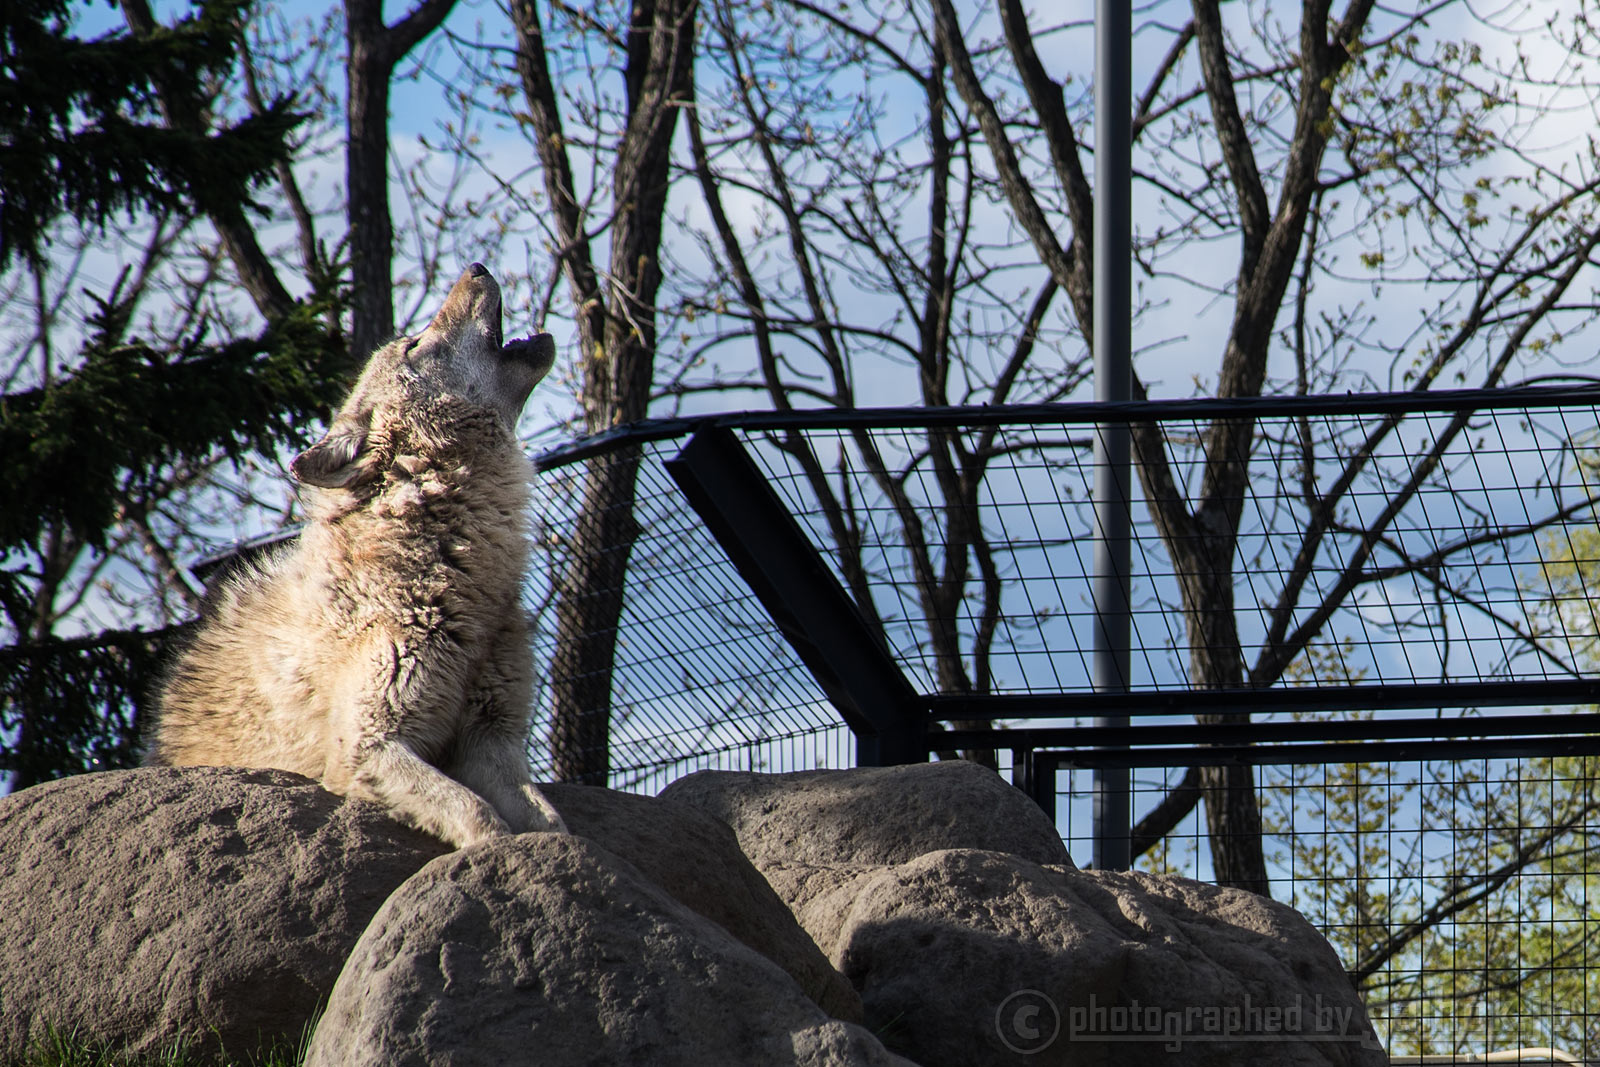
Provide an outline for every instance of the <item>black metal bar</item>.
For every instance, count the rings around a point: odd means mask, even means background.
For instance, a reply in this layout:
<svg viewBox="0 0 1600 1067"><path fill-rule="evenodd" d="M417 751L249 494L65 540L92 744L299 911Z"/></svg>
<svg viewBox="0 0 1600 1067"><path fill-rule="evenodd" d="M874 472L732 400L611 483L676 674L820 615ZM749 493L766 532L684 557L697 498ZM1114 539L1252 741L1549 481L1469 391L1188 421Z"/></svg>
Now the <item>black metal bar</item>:
<svg viewBox="0 0 1600 1067"><path fill-rule="evenodd" d="M856 736L859 764L870 766L927 761L928 723L925 706L890 655L881 633L871 626L755 465L732 430L716 427L699 429L665 468Z"/></svg>
<svg viewBox="0 0 1600 1067"><path fill-rule="evenodd" d="M699 428L712 426L735 416L726 415L711 417L685 417L649 419L627 424L571 441L544 451L534 458L535 467L541 472L557 469L630 444L640 444L689 436Z"/></svg>
<svg viewBox="0 0 1600 1067"><path fill-rule="evenodd" d="M1263 714L1302 711L1338 711L1468 707L1514 707L1600 704L1600 677L1478 682L1432 683L1222 690L1150 690L1121 693L1079 693L972 695L933 695L926 698L934 721L976 718L1086 718L1114 714L1148 717L1199 714Z"/></svg>
<svg viewBox="0 0 1600 1067"><path fill-rule="evenodd" d="M1026 747L1013 748L1012 784L1030 796L1034 795L1034 777L1035 773L1034 750Z"/></svg>
<svg viewBox="0 0 1600 1067"><path fill-rule="evenodd" d="M304 524L296 524L290 527L272 531L250 538L237 540L228 545L201 556L188 563L186 568L193 577L202 584L210 584L218 575L228 573L238 564L251 562L281 545L294 541L301 533Z"/></svg>
<svg viewBox="0 0 1600 1067"><path fill-rule="evenodd" d="M1132 401L1131 344L1131 140L1129 108L1131 71L1131 10L1126 0L1097 0L1095 7L1095 55L1094 92L1095 166L1093 277L1094 374L1097 406L1103 409ZM1094 606L1093 657L1095 687L1098 692L1126 692L1130 683L1131 618L1129 580L1131 548L1131 430L1127 421L1107 420L1096 426L1093 493L1095 523L1092 592ZM1131 866L1129 775L1125 769L1110 767L1095 772L1093 864L1099 870L1124 870ZM1109 728L1127 725L1123 715L1097 717L1096 725Z"/></svg>
<svg viewBox="0 0 1600 1067"><path fill-rule="evenodd" d="M640 421L546 451L534 460L541 471L553 469L626 444L682 437L702 429L725 428L749 432L889 428L976 427L1006 424L1091 426L1106 422L1151 422L1186 419L1311 417L1329 415L1392 415L1593 406L1600 404L1600 386L1531 387L1321 395L1133 401L1118 403L1079 402L958 407L899 407L768 412L740 412Z"/></svg>
<svg viewBox="0 0 1600 1067"><path fill-rule="evenodd" d="M1282 744L1317 741L1340 742L1410 738L1527 737L1543 735L1600 735L1600 713L1504 715L1441 718L1310 720L1279 722L1167 723L1120 727L1018 727L989 730L959 730L940 733L941 744L957 747L1012 747L1089 749L1128 745L1139 746Z"/></svg>
<svg viewBox="0 0 1600 1067"><path fill-rule="evenodd" d="M1440 740L1421 739L1362 743L1317 743L1301 745L1252 745L1100 750L1046 751L1035 752L1036 761L1050 761L1053 766L1090 770L1103 767L1183 767L1203 765L1300 765L1429 761L1484 758L1513 759L1600 754L1600 736L1559 736L1531 738L1495 738Z"/></svg>
<svg viewBox="0 0 1600 1067"><path fill-rule="evenodd" d="M1035 750L1032 754L1032 773L1029 792L1032 797L1054 823L1056 819L1056 780L1059 767L1059 762L1053 753Z"/></svg>

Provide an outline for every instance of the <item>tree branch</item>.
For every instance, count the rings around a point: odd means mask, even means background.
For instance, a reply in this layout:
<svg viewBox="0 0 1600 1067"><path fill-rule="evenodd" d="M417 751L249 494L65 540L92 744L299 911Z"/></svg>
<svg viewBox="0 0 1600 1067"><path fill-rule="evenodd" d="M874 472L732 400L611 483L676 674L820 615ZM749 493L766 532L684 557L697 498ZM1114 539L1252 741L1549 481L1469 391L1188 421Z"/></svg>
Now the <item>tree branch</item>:
<svg viewBox="0 0 1600 1067"><path fill-rule="evenodd" d="M263 317L273 322L292 311L295 302L282 283L238 203L216 206L207 214L238 274L240 281ZM157 88L163 112L170 127L199 135L206 130L201 103L184 97L177 87L161 83ZM157 32L158 26L147 0L120 0L125 20L136 37L147 38Z"/></svg>

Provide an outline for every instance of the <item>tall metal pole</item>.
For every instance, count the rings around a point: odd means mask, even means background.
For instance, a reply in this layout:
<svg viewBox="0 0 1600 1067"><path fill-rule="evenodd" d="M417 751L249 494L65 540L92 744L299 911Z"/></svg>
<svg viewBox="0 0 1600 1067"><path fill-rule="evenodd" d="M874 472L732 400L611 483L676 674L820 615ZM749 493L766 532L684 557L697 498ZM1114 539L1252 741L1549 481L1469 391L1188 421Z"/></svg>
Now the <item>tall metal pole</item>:
<svg viewBox="0 0 1600 1067"><path fill-rule="evenodd" d="M1123 402L1132 398L1131 333L1131 17L1129 0L1096 0L1093 346L1097 401ZM1128 689L1130 658L1130 433L1127 424L1101 423L1096 437L1094 502L1097 530L1094 558L1094 683L1098 692L1114 692ZM1126 869L1131 865L1129 769L1123 768L1095 771L1093 864L1096 869ZM1097 717L1096 726L1127 725L1127 717Z"/></svg>

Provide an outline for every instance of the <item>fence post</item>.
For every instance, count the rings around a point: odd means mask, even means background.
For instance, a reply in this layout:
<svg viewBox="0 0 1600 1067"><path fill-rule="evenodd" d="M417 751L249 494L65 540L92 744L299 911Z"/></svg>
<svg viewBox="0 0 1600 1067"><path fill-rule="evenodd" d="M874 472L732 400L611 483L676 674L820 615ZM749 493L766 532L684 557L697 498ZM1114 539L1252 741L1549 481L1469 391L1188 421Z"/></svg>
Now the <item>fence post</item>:
<svg viewBox="0 0 1600 1067"><path fill-rule="evenodd" d="M1131 133L1129 107L1131 88L1131 11L1127 0L1097 0L1096 8L1093 347L1097 402L1113 403L1131 400ZM1127 423L1097 423L1094 498L1097 532L1094 556L1094 683L1099 693L1128 689L1130 652L1130 431ZM1107 768L1094 772L1094 868L1125 870L1131 865L1129 769ZM1097 717L1096 726L1126 726L1126 717Z"/></svg>

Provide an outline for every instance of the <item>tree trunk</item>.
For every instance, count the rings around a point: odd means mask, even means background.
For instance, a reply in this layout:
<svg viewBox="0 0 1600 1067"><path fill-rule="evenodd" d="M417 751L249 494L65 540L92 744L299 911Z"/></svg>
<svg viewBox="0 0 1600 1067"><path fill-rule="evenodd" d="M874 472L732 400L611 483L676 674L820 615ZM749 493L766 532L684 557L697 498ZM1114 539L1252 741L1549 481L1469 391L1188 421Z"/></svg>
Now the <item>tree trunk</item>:
<svg viewBox="0 0 1600 1067"><path fill-rule="evenodd" d="M1133 429L1134 452L1152 515L1172 556L1188 633L1190 685L1197 689L1243 688L1246 684L1234 593L1234 561L1240 517L1248 475L1248 458L1254 426L1247 420L1220 420L1208 428L1202 504L1191 512L1166 460L1163 432L1154 424L1136 424ZM1261 838L1261 819L1251 767L1200 767L1199 786L1206 805L1206 820L1216 882L1270 896ZM1243 716L1201 715L1198 721L1217 723L1243 720Z"/></svg>
<svg viewBox="0 0 1600 1067"><path fill-rule="evenodd" d="M347 203L352 279L351 343L353 351L361 358L392 338L395 329L392 287L393 230L388 195L388 116L390 86L395 66L448 16L455 0L422 0L407 16L392 26L384 24L382 0L346 0L347 64L347 136L346 159Z"/></svg>
<svg viewBox="0 0 1600 1067"><path fill-rule="evenodd" d="M1233 589L1234 536L1228 535L1179 555L1190 645L1191 682L1199 689L1240 688L1244 683L1242 651L1237 631ZM1232 886L1271 896L1261 839L1262 825L1252 766L1223 765L1198 768L1215 879L1218 885ZM1243 722L1243 715L1201 715L1196 718L1203 723Z"/></svg>
<svg viewBox="0 0 1600 1067"><path fill-rule="evenodd" d="M364 355L373 351L393 335L394 323L391 270L393 251L392 224L388 198L388 119L390 64L382 46L384 30L379 0L348 0L346 6L348 46L346 171L351 279L351 339L353 352Z"/></svg>
<svg viewBox="0 0 1600 1067"><path fill-rule="evenodd" d="M662 280L659 256L664 211L671 178L671 148L679 111L691 102L696 0L635 0L630 21L625 70L628 124L617 146L613 169L610 268L602 289L566 153L557 94L546 63L542 28L535 0L513 0L511 8L517 39L517 66L533 128L580 332L582 395L587 430L592 434L643 418L648 408L656 343L655 299ZM555 776L561 780L603 785L608 780L612 676L617 627L624 604L627 563L639 531L632 509L641 451L632 448L590 462L585 470L582 511L572 537L556 606L556 647L552 662L552 718L550 741Z"/></svg>
<svg viewBox="0 0 1600 1067"><path fill-rule="evenodd" d="M585 473L583 502L569 546L556 607L557 640L551 664L553 709L550 737L554 774L558 780L604 786L608 782L610 767L609 731L612 669L628 561L639 530L632 514L635 480L642 453L637 445L589 460Z"/></svg>

